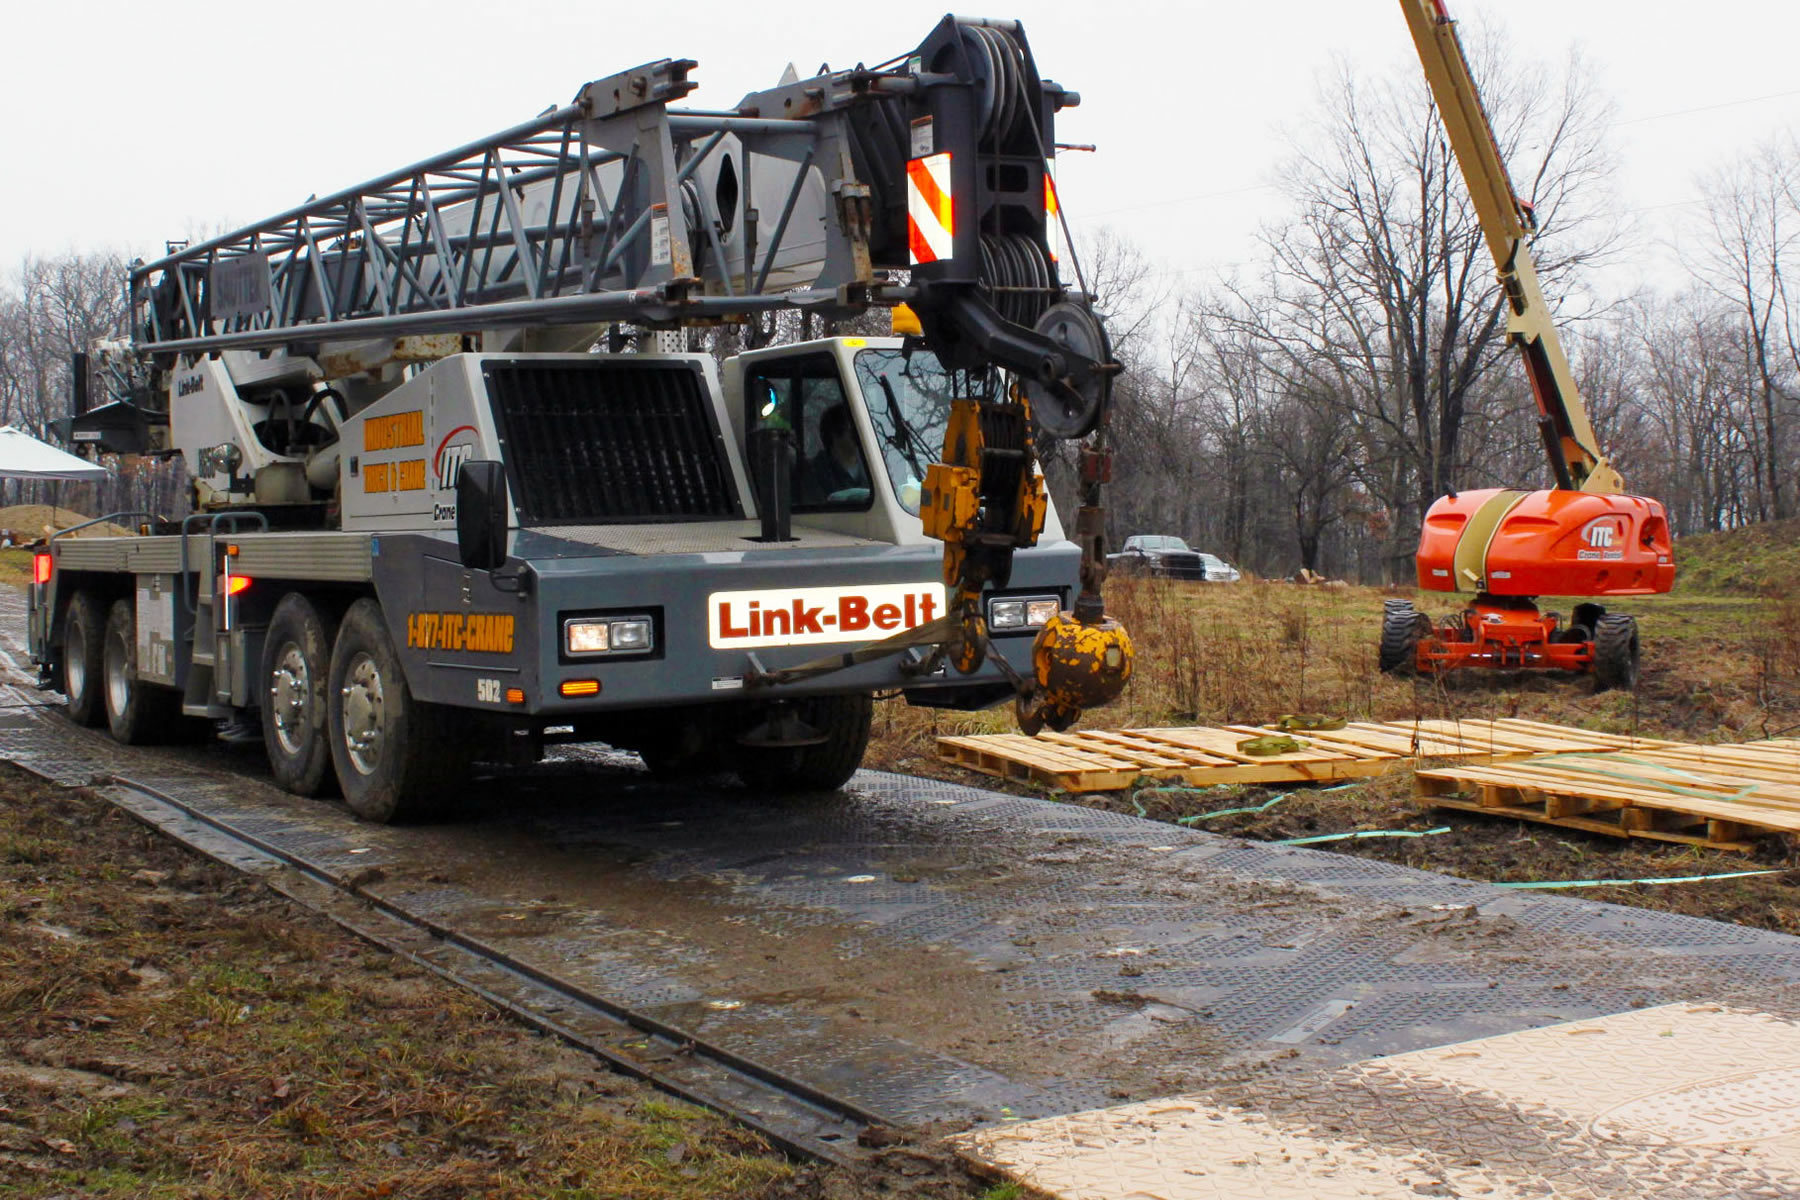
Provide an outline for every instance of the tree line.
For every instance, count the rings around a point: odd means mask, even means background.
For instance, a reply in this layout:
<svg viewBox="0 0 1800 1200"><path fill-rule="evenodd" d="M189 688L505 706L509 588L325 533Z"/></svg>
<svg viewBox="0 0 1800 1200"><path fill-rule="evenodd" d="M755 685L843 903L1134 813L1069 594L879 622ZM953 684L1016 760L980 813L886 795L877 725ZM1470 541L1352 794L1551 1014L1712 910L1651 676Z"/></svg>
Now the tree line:
<svg viewBox="0 0 1800 1200"><path fill-rule="evenodd" d="M1364 79L1343 70L1322 103L1316 127L1284 171L1278 215L1261 229L1259 262L1238 276L1183 294L1166 287L1146 253L1104 233L1087 244L1092 289L1111 318L1123 363L1111 433L1119 469L1110 497L1109 537L1169 532L1268 576L1309 570L1367 581L1408 580L1423 512L1447 491L1489 486L1546 487L1551 481L1528 383L1507 335L1493 264L1423 78ZM1786 282L1800 267L1800 149L1791 133L1741 157L1702 182L1703 202L1682 249L1680 286L1620 299L1597 296L1592 280L1624 250L1626 230L1605 192L1612 165L1604 134L1612 113L1574 57L1559 70L1514 61L1492 38L1479 43L1475 67L1516 189L1535 209L1534 254L1601 446L1634 491L1663 500L1678 536L1800 514L1800 298Z"/></svg>

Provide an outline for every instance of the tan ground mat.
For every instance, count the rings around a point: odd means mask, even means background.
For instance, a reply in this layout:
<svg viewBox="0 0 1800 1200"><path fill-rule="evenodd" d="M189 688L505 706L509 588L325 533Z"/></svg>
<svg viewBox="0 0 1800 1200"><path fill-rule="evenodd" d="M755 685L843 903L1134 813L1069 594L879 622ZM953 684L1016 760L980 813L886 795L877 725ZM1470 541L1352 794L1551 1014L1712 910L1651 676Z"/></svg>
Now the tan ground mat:
<svg viewBox="0 0 1800 1200"><path fill-rule="evenodd" d="M1800 1026L1766 1015L1701 1004L1664 1006L1362 1062L1317 1076L1268 1079L1234 1102L1193 1094L977 1131L952 1140L975 1167L1062 1200L1330 1200L1338 1197L1635 1200L1645 1197L1779 1197L1800 1195Z"/></svg>

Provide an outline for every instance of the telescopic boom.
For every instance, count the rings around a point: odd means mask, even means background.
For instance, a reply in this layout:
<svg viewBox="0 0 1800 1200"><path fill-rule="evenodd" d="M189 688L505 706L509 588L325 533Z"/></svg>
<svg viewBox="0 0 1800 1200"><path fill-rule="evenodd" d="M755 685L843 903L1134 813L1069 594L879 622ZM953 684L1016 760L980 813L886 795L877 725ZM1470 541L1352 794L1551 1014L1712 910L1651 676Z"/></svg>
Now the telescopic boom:
<svg viewBox="0 0 1800 1200"><path fill-rule="evenodd" d="M1522 352L1540 416L1539 425L1558 488L1617 495L1625 490L1621 477L1601 453L1538 281L1528 242L1536 227L1532 209L1516 195L1454 25L1443 0L1400 0L1433 95L1469 191L1508 302L1508 335Z"/></svg>

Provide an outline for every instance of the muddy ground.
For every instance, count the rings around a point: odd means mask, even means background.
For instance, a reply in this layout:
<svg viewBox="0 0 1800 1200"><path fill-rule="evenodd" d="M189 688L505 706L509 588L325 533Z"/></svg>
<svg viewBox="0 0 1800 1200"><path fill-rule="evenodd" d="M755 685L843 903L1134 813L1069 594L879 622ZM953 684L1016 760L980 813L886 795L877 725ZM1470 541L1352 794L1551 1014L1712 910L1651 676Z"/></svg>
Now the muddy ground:
<svg viewBox="0 0 1800 1200"><path fill-rule="evenodd" d="M145 829L96 795L44 784L9 766L0 766L0 1194L20 1197L213 1198L509 1197L827 1200L872 1195L967 1199L985 1191L932 1145L889 1144L870 1169L856 1173L791 1164L744 1130L612 1072L573 1049L524 1029L469 995Z"/></svg>

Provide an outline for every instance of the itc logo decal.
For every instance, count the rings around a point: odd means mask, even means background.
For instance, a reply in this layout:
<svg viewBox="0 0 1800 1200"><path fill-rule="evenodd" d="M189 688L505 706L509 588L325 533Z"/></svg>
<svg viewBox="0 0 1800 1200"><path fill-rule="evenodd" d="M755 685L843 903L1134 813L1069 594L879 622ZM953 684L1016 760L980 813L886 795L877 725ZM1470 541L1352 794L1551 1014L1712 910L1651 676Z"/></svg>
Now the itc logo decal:
<svg viewBox="0 0 1800 1200"><path fill-rule="evenodd" d="M463 464L475 456L478 433L473 425L462 425L451 430L438 444L431 463L433 489L439 493L455 488ZM457 505L453 502L435 501L433 505L433 521L440 523L455 522L457 515Z"/></svg>
<svg viewBox="0 0 1800 1200"><path fill-rule="evenodd" d="M1581 538L1586 547L1577 550L1577 558L1581 560L1593 560L1616 561L1623 559L1624 532L1621 520L1616 517L1602 517L1591 522L1582 533Z"/></svg>
<svg viewBox="0 0 1800 1200"><path fill-rule="evenodd" d="M455 488L462 464L474 457L476 432L472 425L463 425L452 430L440 442L433 459L434 487L439 491Z"/></svg>

